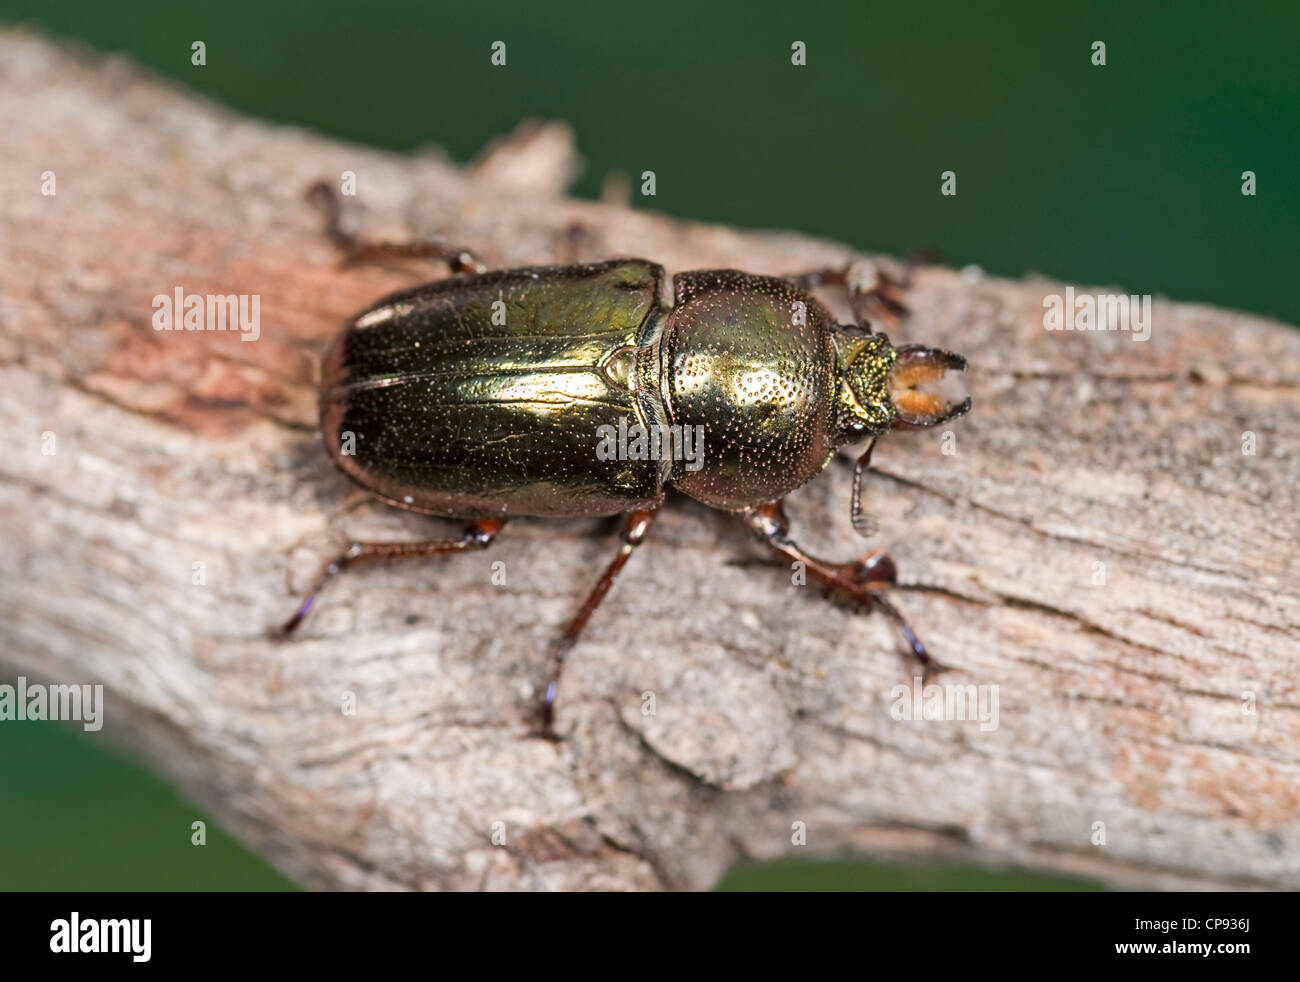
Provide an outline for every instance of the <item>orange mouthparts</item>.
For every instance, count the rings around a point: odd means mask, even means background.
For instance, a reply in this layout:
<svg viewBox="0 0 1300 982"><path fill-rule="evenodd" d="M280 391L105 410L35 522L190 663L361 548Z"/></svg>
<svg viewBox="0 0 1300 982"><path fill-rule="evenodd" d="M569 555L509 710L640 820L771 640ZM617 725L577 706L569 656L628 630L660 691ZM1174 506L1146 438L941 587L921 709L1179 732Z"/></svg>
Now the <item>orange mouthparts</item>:
<svg viewBox="0 0 1300 982"><path fill-rule="evenodd" d="M961 415L970 410L971 404L963 378L948 373L965 373L968 366L966 360L960 356L943 350L916 345L898 348L898 357L889 374L887 384L890 397L897 411L894 426L913 427L930 427Z"/></svg>

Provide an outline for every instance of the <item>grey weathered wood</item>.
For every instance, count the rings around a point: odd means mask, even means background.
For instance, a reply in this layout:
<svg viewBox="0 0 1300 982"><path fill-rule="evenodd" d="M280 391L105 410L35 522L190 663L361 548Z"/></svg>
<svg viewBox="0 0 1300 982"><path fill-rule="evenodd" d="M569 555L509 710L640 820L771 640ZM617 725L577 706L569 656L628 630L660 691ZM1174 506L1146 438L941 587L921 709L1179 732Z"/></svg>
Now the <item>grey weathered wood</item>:
<svg viewBox="0 0 1300 982"><path fill-rule="evenodd" d="M867 490L906 585L894 594L957 683L999 686L1000 725L891 719L891 688L913 675L888 622L843 611L766 564L735 520L684 501L665 514L576 649L561 700L560 746L527 737L547 646L614 547L607 522L518 522L486 553L347 574L292 643L267 637L295 605L317 563L347 535L419 537L446 524L368 504L329 463L314 434L313 358L344 316L387 291L429 276L429 267L341 269L301 191L313 180L357 172L348 220L372 236L432 233L478 247L494 266L561 258L572 222L585 225L584 258L641 254L677 270L724 265L777 274L845 260L847 248L794 235L739 232L564 197L575 154L564 126L525 129L467 170L436 155L395 156L232 115L114 61L72 54L20 33L0 33L0 422L10 441L0 463L0 650L8 675L105 684L109 736L130 744L288 874L311 886L355 888L705 888L737 857L791 854L792 822L806 823L806 854L847 852L975 858L1146 885L1300 886L1300 593L1297 556L1300 466L1300 332L1257 316L1156 299L1152 338L1044 331L1042 299L1062 286L922 270L899 338L951 347L971 356L975 412L952 426L956 453L943 454L942 433L899 434L881 444ZM153 332L150 298L175 289L261 295L262 338ZM837 464L790 502L805 545L840 558L865 547L848 526L849 468ZM43 171L56 172L57 196L40 194ZM193 563L206 563L206 586L191 585ZM492 562L505 563L506 586L491 584ZM357 695L356 716L339 711L345 691ZM493 822L505 823L506 847L491 844ZM644 692L655 693L657 716L641 714ZM57 454L42 455L42 433L56 435ZM1105 822L1106 845L1091 843L1094 822Z"/></svg>

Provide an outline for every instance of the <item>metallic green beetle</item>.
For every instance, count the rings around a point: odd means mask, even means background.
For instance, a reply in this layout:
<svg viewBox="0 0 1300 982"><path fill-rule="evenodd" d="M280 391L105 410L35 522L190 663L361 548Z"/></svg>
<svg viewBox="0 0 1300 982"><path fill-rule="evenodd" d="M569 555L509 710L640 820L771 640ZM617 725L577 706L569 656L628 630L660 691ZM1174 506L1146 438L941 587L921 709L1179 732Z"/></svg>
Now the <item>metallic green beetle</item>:
<svg viewBox="0 0 1300 982"><path fill-rule="evenodd" d="M557 644L541 714L549 729L563 659L632 552L645 537L669 485L710 506L739 513L759 539L790 561L798 560L822 587L892 616L919 660L930 661L924 647L880 589L894 580L894 563L881 552L847 564L815 559L791 541L781 499L822 471L840 446L898 427L930 427L968 411L970 400L951 401L927 386L967 363L954 353L916 346L898 348L863 324L842 327L805 288L836 278L825 272L784 280L728 270L687 272L673 278L674 306L660 304L661 266L632 258L595 264L531 268L452 277L390 296L356 316L334 340L323 360L320 389L320 426L332 459L358 484L399 508L467 520L463 537L414 543L354 543L326 567L285 631L302 622L325 580L352 563L484 549L511 516L626 516L620 550ZM858 493L870 446L854 471L853 515L859 523ZM897 307L885 280L876 299Z"/></svg>

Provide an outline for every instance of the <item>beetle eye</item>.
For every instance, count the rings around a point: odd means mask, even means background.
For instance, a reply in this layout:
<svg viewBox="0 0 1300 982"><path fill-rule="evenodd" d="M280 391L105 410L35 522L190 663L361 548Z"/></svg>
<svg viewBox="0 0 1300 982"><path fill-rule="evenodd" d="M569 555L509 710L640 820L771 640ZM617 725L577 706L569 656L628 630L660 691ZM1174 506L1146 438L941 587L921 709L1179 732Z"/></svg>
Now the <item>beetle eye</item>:
<svg viewBox="0 0 1300 982"><path fill-rule="evenodd" d="M897 410L895 425L911 427L927 427L939 424L967 412L971 405L964 379L959 375L967 370L967 363L964 358L943 350L912 345L898 349L898 357L888 376L889 395Z"/></svg>

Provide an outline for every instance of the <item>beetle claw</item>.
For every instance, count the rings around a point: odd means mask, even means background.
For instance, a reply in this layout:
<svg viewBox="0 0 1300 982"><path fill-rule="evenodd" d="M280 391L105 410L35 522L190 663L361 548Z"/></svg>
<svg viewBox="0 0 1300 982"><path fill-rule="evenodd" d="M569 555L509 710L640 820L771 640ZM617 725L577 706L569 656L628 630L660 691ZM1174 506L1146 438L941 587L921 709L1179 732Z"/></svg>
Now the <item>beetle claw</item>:
<svg viewBox="0 0 1300 982"><path fill-rule="evenodd" d="M281 629L281 634L287 635L293 632L305 619L310 612L315 602L315 595L313 594L303 601L295 613L284 624Z"/></svg>

